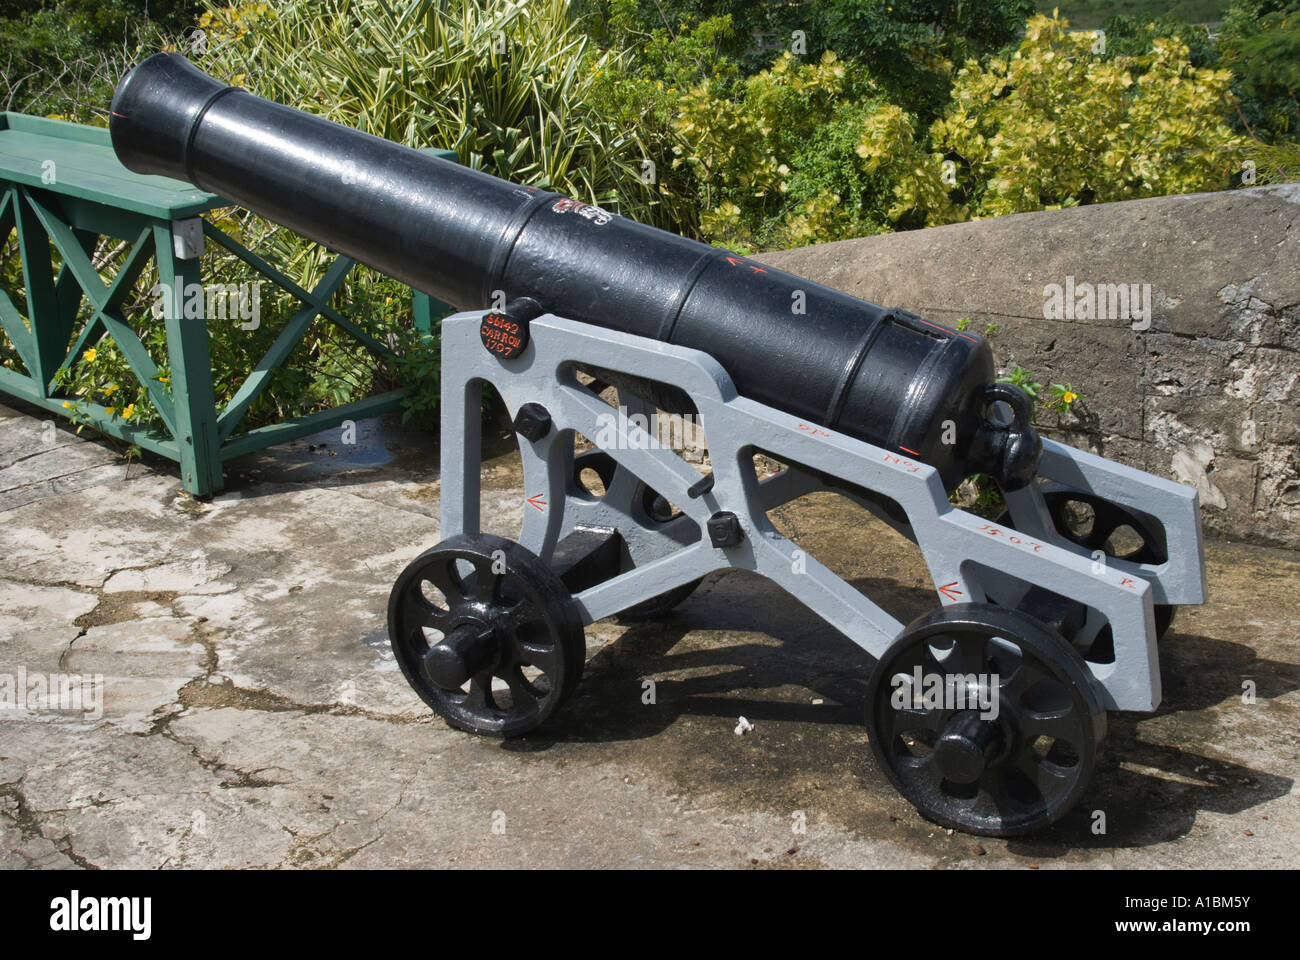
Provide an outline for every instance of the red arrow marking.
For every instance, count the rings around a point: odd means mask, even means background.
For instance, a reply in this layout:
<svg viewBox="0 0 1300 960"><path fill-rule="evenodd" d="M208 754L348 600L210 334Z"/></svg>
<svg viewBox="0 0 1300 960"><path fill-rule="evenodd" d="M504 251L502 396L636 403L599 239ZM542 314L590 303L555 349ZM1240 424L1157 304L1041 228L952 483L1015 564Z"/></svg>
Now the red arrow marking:
<svg viewBox="0 0 1300 960"><path fill-rule="evenodd" d="M539 494L532 497L527 498L526 502L530 504L540 511L545 512L546 502L543 498L544 495Z"/></svg>
<svg viewBox="0 0 1300 960"><path fill-rule="evenodd" d="M739 258L728 255L724 258L733 266L748 266L753 272L758 273L768 272L764 268L757 266Z"/></svg>
<svg viewBox="0 0 1300 960"><path fill-rule="evenodd" d="M956 587L958 582L954 582L937 588L939 591L948 601L956 601L958 597L962 595L962 591L952 589Z"/></svg>

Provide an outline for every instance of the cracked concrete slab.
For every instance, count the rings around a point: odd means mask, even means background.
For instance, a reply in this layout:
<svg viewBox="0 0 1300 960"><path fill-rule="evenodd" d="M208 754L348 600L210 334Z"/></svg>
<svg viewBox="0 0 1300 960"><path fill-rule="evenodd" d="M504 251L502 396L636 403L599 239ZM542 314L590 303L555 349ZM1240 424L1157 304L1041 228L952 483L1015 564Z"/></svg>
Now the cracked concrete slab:
<svg viewBox="0 0 1300 960"><path fill-rule="evenodd" d="M647 866L853 867L1194 866L1257 868L1293 866L1300 834L1294 779L1300 767L1300 602L1300 557L1280 550L1222 542L1209 544L1211 603L1181 612L1162 653L1166 698L1156 715L1113 714L1105 757L1086 798L1062 824L1026 840L997 841L952 834L922 819L894 791L872 761L860 714L872 660L769 583L743 572L711 576L671 617L648 623L599 622L587 628L587 672L574 698L539 733L507 744L459 733L432 715L406 684L389 651L383 617L389 586L406 561L438 539L436 451L424 435L366 421L359 432L366 449L351 450L334 431L245 458L228 471L229 492L203 504L182 496L173 467L154 463L61 489L30 485L0 495L0 676L64 674L101 679L102 716L71 710L0 710L0 868L108 867ZM934 595L916 550L839 497L823 493L779 510L774 522L805 549L906 621L932 607ZM485 526L505 536L517 531L523 504L517 451L494 437L486 467ZM0 418L0 470L20 456L42 421L10 412ZM108 444L60 437L67 448L95 447L68 464L90 473ZM731 732L743 713L756 728L744 737ZM641 702L646 679L656 681L656 703ZM1098 809L1108 818L1105 835L1091 831Z"/></svg>

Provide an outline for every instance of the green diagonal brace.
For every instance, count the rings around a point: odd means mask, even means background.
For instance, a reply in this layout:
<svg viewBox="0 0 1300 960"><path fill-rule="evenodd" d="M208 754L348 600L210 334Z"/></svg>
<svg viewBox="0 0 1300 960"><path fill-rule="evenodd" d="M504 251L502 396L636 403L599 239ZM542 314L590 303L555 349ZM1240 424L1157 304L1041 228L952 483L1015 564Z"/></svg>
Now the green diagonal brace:
<svg viewBox="0 0 1300 960"><path fill-rule="evenodd" d="M313 295L260 257L208 222L203 220L204 233L241 260L270 279L288 293L304 303L311 303ZM371 336L325 302L315 303L319 308L321 316L347 332L371 350L390 357L395 355L387 345ZM352 266L355 261L348 260Z"/></svg>
<svg viewBox="0 0 1300 960"><path fill-rule="evenodd" d="M28 201L40 219L53 243L63 256L65 265L71 269L82 289L96 308L96 317L104 324L133 371L145 387L170 432L180 440L172 399L157 378L158 370L148 352L114 304L130 290L122 281L130 278L119 273L111 288L106 287L71 229L33 197L27 196ZM72 359L65 354L60 360L60 366ZM45 382L47 389L53 378L52 372ZM171 252L169 231L166 251Z"/></svg>
<svg viewBox="0 0 1300 960"><path fill-rule="evenodd" d="M33 336L7 294L0 290L0 326L8 336L29 372L37 368L36 348Z"/></svg>
<svg viewBox="0 0 1300 960"><path fill-rule="evenodd" d="M354 264L349 258L338 257L310 293L304 291L300 298L305 304L289 321L218 418L219 437L224 440L241 420L252 403L269 384L271 375L275 369L281 366L300 341L321 309L321 304L327 301L344 279Z"/></svg>
<svg viewBox="0 0 1300 960"><path fill-rule="evenodd" d="M125 321L118 308L147 264L152 252L152 228L145 228L137 239L118 273L108 288L105 308L95 310L74 342L65 359L64 366L70 365L82 351L103 323L105 310L112 310L114 319L125 325ZM129 327L126 332L132 344L144 349ZM151 359L145 351L145 359L156 375ZM140 376L139 371L132 365L133 372ZM128 357L128 366L133 361ZM170 412L170 401L166 407Z"/></svg>
<svg viewBox="0 0 1300 960"><path fill-rule="evenodd" d="M66 344L72 334L83 293L77 278L66 261L60 268L55 284L55 298L57 306L55 320L59 333L59 339ZM92 257L97 243L97 236L84 230L74 230L73 233L79 246L88 257Z"/></svg>
<svg viewBox="0 0 1300 960"><path fill-rule="evenodd" d="M0 289L0 327L5 331L29 373L37 369L37 354L34 336L10 298L4 291ZM17 202L16 187L5 191L3 201L0 201L0 243L7 241L10 232L15 229L16 223L14 209Z"/></svg>

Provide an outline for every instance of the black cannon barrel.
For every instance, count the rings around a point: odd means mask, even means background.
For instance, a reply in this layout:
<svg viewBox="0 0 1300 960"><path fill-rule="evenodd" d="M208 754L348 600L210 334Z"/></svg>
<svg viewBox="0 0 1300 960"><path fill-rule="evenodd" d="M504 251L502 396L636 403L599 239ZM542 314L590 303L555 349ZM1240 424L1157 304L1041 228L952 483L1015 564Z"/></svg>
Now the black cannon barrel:
<svg viewBox="0 0 1300 960"><path fill-rule="evenodd" d="M503 295L508 302L528 298L555 315L707 351L723 365L742 395L936 466L950 488L974 472L989 473L1010 489L1031 479L1041 444L1029 424L1030 402L1018 389L996 383L992 353L983 339L935 324L902 310L889 310L741 257L533 187L520 186L252 95L212 79L180 55L162 53L147 58L120 81L111 104L111 138L118 157L132 171L184 179L461 309L485 308Z"/></svg>

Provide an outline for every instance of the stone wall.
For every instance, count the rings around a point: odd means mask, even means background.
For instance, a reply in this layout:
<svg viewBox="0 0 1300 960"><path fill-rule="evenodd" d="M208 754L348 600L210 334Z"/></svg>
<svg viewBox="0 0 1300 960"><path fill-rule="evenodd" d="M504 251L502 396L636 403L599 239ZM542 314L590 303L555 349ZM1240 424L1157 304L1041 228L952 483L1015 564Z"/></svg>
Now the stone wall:
<svg viewBox="0 0 1300 960"><path fill-rule="evenodd" d="M887 306L899 306L949 325L969 316L968 329L979 334L995 323L990 340L1003 373L1020 364L1043 383L1068 382L1088 399L1072 415L1041 414L1044 434L1199 488L1206 532L1300 549L1300 413L1296 408L1300 373L1300 183L1073 208L852 240L762 255L763 262ZM1117 295L1119 284L1139 286L1126 314ZM1086 285L1106 285L1091 310ZM1073 287L1075 310L1059 308ZM1144 288L1149 291L1150 315L1142 310ZM1060 288L1060 301L1051 303L1053 283Z"/></svg>

